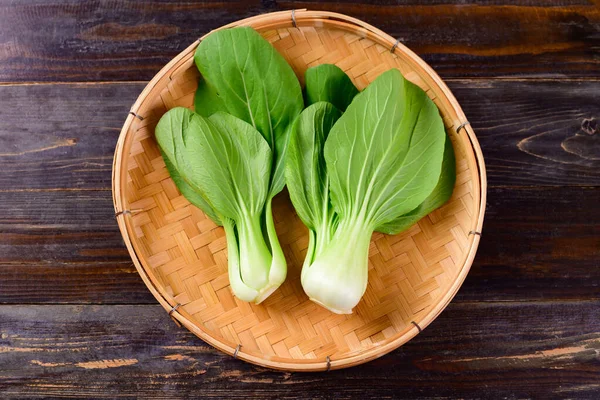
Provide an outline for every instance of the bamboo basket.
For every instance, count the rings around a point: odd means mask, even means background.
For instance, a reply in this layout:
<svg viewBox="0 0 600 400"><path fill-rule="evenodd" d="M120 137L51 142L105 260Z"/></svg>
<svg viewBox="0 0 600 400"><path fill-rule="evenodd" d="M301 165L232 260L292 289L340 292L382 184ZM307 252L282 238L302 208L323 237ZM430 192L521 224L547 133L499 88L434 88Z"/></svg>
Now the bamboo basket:
<svg viewBox="0 0 600 400"><path fill-rule="evenodd" d="M438 106L456 152L457 180L452 199L407 231L395 236L374 233L369 256L369 284L364 297L351 315L336 315L308 300L300 285L300 269L308 244L308 232L296 215L285 192L275 198L273 212L280 241L288 262L287 281L261 305L244 303L233 296L228 283L225 233L180 194L169 176L154 139L154 129L160 117L169 109L176 106L192 107L199 74L193 62L193 54L202 37L168 63L148 84L133 106L121 132L116 148L113 169L113 198L118 224L131 257L145 284L171 317L206 342L228 354L251 363L282 370L311 371L337 369L357 365L381 356L401 346L430 324L452 299L468 273L479 242L485 209L486 177L482 153L474 133L450 90L427 64L397 40L360 20L331 12L295 10L267 14L245 19L223 27L251 26L265 37L288 61L302 82L305 68L323 63L334 63L346 71L360 90L388 68L398 68L406 78L422 87Z"/></svg>

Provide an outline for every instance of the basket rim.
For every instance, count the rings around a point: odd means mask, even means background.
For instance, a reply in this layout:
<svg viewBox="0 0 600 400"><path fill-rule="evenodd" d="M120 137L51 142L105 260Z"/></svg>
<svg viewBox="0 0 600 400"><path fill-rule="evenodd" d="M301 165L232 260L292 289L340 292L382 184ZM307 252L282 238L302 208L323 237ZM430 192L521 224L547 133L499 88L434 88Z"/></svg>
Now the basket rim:
<svg viewBox="0 0 600 400"><path fill-rule="evenodd" d="M487 192L487 176L482 152L475 134L453 94L436 72L418 56L399 41L380 30L358 19L334 12L297 9L263 14L236 21L209 32L194 42L175 57L160 70L145 87L138 97L125 121L115 148L112 173L112 194L115 213L120 232L137 271L152 294L178 325L182 325L204 341L223 352L251 363L275 369L299 371L320 371L355 366L382 356L406 343L428 326L447 306L462 285L472 265L479 243L484 218ZM304 360L286 359L270 356L259 356L216 338L209 332L194 323L191 316L181 309L177 309L177 302L156 281L150 270L144 267L131 239L131 219L126 217L121 187L127 169L121 168L125 156L124 149L131 127L137 116L136 112L157 84L172 72L179 63L193 53L200 42L214 31L236 26L251 26L257 29L264 30L277 27L281 28L283 24L292 27L330 24L344 27L361 33L380 44L389 48L396 54L402 53L409 58L430 77L449 102L461 123L456 134L469 144L473 154L467 156L470 168L478 178L473 180L476 199L479 203L471 231L477 233L471 235L464 262L461 266L455 279L440 298L421 319L418 324L414 323L395 335L393 339L380 346L357 352L352 352L335 360L318 360L310 359Z"/></svg>

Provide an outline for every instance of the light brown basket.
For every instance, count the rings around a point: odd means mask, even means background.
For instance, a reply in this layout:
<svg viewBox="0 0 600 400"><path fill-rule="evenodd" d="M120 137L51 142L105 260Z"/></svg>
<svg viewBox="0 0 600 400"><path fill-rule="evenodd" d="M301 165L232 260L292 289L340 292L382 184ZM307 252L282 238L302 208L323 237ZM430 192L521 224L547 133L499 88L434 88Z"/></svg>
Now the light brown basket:
<svg viewBox="0 0 600 400"><path fill-rule="evenodd" d="M308 232L297 217L285 193L276 196L273 209L277 232L288 261L287 281L261 305L245 303L233 297L228 284L226 242L223 231L181 196L168 174L154 139L154 127L163 113L175 106L192 107L199 74L193 62L193 55L199 41L195 42L164 67L145 88L132 108L118 140L113 167L113 198L119 226L136 268L152 293L173 318L206 342L229 354L252 363L278 369L310 371L336 369L360 364L383 355L405 343L433 321L451 300L466 277L478 246L485 208L486 176L482 154L474 134L457 102L445 84L425 62L396 40L362 21L335 13L295 10L262 15L233 23L222 28L241 25L251 26L263 35L286 58L302 82L305 68L323 63L335 63L347 73L361 90L378 75L390 68L398 68L406 78L423 88L438 106L455 149L457 166L457 181L451 200L407 231L395 236L373 234L370 251L369 284L366 293L352 315L336 315L309 301L300 284L300 269L308 244Z"/></svg>

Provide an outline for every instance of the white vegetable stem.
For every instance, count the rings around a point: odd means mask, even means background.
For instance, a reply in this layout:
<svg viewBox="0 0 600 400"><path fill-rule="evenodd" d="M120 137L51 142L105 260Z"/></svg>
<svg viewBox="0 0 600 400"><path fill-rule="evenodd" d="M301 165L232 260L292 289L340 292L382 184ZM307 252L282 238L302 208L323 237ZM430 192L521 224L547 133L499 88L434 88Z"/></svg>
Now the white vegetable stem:
<svg viewBox="0 0 600 400"><path fill-rule="evenodd" d="M324 246L322 253L316 253L315 258L311 265L302 269L301 281L304 290L311 300L337 314L351 314L353 309L358 303L366 290L368 281L368 257L370 241L373 230L363 223L352 221L342 221L328 245Z"/></svg>
<svg viewBox="0 0 600 400"><path fill-rule="evenodd" d="M260 224L260 216L257 215L248 220L241 219L236 225L238 234L239 246L240 270L242 281L250 287L259 290L268 284L268 276L272 258L264 239Z"/></svg>
<svg viewBox="0 0 600 400"><path fill-rule="evenodd" d="M242 219L236 223L223 217L223 224L227 238L230 285L235 296L242 300L259 304L277 289L285 279L287 270L285 259L277 238L272 217L271 202L269 199L265 213L270 252L262 232L260 216L253 216Z"/></svg>

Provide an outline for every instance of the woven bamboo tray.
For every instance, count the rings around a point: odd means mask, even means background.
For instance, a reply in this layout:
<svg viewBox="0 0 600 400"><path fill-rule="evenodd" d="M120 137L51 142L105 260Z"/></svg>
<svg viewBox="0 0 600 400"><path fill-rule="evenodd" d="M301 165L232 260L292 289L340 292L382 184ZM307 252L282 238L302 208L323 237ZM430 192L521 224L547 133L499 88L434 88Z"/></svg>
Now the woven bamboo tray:
<svg viewBox="0 0 600 400"><path fill-rule="evenodd" d="M268 14L242 20L221 28L242 25L251 26L263 35L288 61L301 81L306 68L323 63L335 63L347 73L361 90L378 75L390 68L398 68L406 78L423 88L438 106L456 152L457 180L451 200L404 233L394 236L375 233L372 238L369 259L369 283L366 293L352 315L336 315L309 301L300 284L300 269L308 244L308 232L296 215L285 192L275 198L273 209L277 232L288 262L288 277L284 284L261 305L245 303L233 297L228 283L225 233L181 195L168 174L154 139L154 129L160 117L169 109L176 106L192 107L199 74L193 62L193 54L201 38L168 63L145 88L132 108L117 143L113 168L113 198L119 227L137 270L152 293L173 319L216 348L249 362L277 369L311 371L343 368L363 363L385 354L407 342L433 321L451 300L466 277L478 246L485 208L486 178L482 154L474 134L457 102L445 84L425 62L392 37L359 20L331 12L296 10Z"/></svg>

